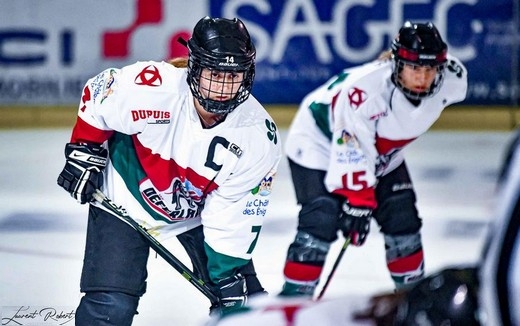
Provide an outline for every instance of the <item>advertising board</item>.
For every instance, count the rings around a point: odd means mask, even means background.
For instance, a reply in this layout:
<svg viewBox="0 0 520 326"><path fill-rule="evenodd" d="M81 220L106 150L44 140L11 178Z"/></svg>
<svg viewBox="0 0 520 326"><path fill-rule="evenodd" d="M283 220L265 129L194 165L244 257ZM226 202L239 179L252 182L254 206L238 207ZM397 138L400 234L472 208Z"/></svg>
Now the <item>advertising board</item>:
<svg viewBox="0 0 520 326"><path fill-rule="evenodd" d="M257 72L253 90L254 95L265 104L296 104L308 92L342 69L360 64L376 58L389 44L405 20L434 22L448 44L450 52L461 59L469 70L469 90L464 104L512 105L518 102L520 30L515 16L516 0L394 0L285 0L222 0L192 1L187 8L184 0L137 0L113 1L85 0L80 3L64 0L33 1L18 0L0 2L0 104L65 104L76 103L86 79L109 67L118 67L142 60L163 60L186 54L186 49L176 41L178 37L188 38L193 25L203 16L238 17L244 21L255 43L257 51Z"/></svg>

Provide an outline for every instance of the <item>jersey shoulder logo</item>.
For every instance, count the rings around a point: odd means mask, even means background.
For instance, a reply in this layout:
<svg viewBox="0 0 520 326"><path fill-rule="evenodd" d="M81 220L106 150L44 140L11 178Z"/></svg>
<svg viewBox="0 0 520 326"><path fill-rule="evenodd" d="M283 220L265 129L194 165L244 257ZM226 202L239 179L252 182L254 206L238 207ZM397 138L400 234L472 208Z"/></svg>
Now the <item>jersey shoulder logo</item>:
<svg viewBox="0 0 520 326"><path fill-rule="evenodd" d="M356 87L352 87L352 88L348 90L348 98L350 106L355 110L359 108L359 106L367 100L368 96L366 92Z"/></svg>
<svg viewBox="0 0 520 326"><path fill-rule="evenodd" d="M278 141L277 136L277 128L275 123L274 122L267 119L265 120L265 124L268 130L267 135L268 139L271 141L276 145Z"/></svg>
<svg viewBox="0 0 520 326"><path fill-rule="evenodd" d="M158 68L153 65L150 65L146 67L135 77L134 82L137 85L149 86L153 87L157 87L162 85L162 77L159 72Z"/></svg>

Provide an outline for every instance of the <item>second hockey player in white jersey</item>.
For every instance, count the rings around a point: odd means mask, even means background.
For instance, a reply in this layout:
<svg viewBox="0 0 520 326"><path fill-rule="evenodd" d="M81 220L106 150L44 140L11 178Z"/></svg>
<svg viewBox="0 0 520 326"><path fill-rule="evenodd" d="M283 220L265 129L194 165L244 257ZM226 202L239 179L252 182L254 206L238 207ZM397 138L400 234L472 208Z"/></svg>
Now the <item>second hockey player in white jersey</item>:
<svg viewBox="0 0 520 326"><path fill-rule="evenodd" d="M361 246L368 235L372 216L376 220L384 237L388 270L397 288L405 287L423 278L424 271L423 250L420 231L422 223L415 205L416 196L401 149L428 130L438 118L446 106L464 100L467 88L467 72L462 62L447 53L447 47L433 23L416 23L406 22L400 29L389 50L384 52L378 60L343 71L304 98L289 130L286 149L297 199L301 206L296 237L288 249L284 272L285 282L281 294L287 296L299 295L312 296L320 278L330 244L337 239L338 229L355 245Z"/></svg>
<svg viewBox="0 0 520 326"><path fill-rule="evenodd" d="M508 149L499 178L494 207L488 232L481 258L476 264L448 266L426 277L409 288L398 291L383 292L362 296L352 294L334 298L312 301L300 297L287 299L279 296L276 300L266 298L253 302L246 311L221 317L216 315L207 326L247 325L283 325L304 326L308 325L333 326L345 325L354 326L397 326L434 325L473 326L520 325L520 234L520 129L517 129Z"/></svg>
<svg viewBox="0 0 520 326"><path fill-rule="evenodd" d="M115 203L124 207L130 216L160 239L176 235L193 262L194 272L215 289L222 310L244 306L247 296L264 292L254 270L252 255L269 204L272 181L282 154L279 134L272 118L250 93L255 73L255 49L245 25L239 20L205 17L197 23L188 42L189 58L179 58L170 62L140 62L121 68L107 69L86 83L70 142L65 147L66 163L57 183L81 203L90 203L86 248L81 283L82 298L76 314L77 325L130 325L136 313L139 299L146 290L146 266L150 246L137 232L93 201L93 193L98 188Z"/></svg>

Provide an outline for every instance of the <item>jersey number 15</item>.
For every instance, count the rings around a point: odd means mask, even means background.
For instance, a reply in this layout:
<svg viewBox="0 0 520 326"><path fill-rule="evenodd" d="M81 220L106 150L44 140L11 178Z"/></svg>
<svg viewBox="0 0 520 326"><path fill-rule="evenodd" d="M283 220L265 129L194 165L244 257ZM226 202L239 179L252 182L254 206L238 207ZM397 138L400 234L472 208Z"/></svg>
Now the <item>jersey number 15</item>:
<svg viewBox="0 0 520 326"><path fill-rule="evenodd" d="M350 172L342 176L342 182L344 187L350 190L358 191L368 187L368 184L366 178L366 172L364 171L358 171L354 172Z"/></svg>

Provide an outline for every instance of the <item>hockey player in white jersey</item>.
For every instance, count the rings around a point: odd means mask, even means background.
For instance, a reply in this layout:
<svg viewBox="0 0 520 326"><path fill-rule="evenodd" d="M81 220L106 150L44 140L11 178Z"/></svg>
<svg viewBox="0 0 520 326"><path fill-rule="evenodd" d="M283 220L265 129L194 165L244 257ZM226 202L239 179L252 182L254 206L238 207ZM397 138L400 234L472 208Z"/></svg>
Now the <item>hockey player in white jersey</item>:
<svg viewBox="0 0 520 326"><path fill-rule="evenodd" d="M130 216L160 239L177 236L190 258L196 275L212 286L219 299L220 308L223 312L244 306L248 296L265 292L256 275L252 260L252 255L269 204L272 181L282 154L279 134L273 120L258 101L250 94L255 73L255 49L245 25L238 19L204 17L197 23L187 43L189 58L177 58L171 62L140 62L121 68L111 68L88 80L84 88L77 119L70 141L65 147L66 162L57 183L82 204L90 203L85 255L81 279L81 289L84 293L76 313L76 325L130 325L137 310L139 298L145 293L149 245L141 235L93 200L93 193L98 188L116 204L124 207Z"/></svg>
<svg viewBox="0 0 520 326"><path fill-rule="evenodd" d="M420 232L422 223L415 205L416 196L403 155L402 149L428 130L448 105L464 100L467 88L467 72L462 62L447 53L447 46L433 23L419 23L405 22L392 42L390 50L384 52L379 59L364 65L344 70L304 98L288 132L286 150L297 200L301 207L295 239L289 246L283 272L285 280L281 296L314 296L331 243L336 240L338 230L356 246L362 246L369 232L372 216L384 235L387 267L398 290L422 279L424 272L423 249Z"/></svg>

